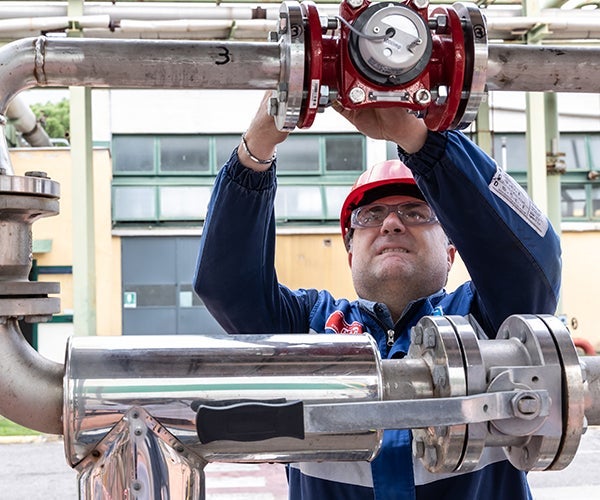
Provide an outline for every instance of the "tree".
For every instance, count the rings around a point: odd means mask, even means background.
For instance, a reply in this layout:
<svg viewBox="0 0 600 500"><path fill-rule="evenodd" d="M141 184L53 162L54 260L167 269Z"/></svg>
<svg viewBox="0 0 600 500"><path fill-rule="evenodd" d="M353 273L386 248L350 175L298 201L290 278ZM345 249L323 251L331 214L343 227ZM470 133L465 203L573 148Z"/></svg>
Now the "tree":
<svg viewBox="0 0 600 500"><path fill-rule="evenodd" d="M51 102L32 104L31 107L41 125L45 130L49 137L54 138L62 138L69 139L70 121L70 104L69 100L65 98L58 102Z"/></svg>

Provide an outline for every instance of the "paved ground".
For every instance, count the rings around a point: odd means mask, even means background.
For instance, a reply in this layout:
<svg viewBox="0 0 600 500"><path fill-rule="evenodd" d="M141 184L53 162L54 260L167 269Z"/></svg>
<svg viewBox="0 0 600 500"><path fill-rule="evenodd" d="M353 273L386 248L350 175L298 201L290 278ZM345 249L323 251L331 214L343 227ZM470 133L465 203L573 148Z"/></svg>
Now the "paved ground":
<svg viewBox="0 0 600 500"><path fill-rule="evenodd" d="M78 499L76 473L66 464L62 441L52 440L27 443L0 444L0 500L73 500ZM593 500L600 498L600 426L589 429L582 442L573 463L563 471L529 473L535 500L562 500L566 499ZM275 464L209 464L206 470L207 482L207 500L283 500L287 497L283 466Z"/></svg>

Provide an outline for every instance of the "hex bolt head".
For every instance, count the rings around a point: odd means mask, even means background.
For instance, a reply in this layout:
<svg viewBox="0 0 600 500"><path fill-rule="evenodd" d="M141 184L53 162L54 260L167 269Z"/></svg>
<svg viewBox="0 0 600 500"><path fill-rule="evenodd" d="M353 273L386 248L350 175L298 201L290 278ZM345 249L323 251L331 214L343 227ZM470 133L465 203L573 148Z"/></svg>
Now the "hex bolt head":
<svg viewBox="0 0 600 500"><path fill-rule="evenodd" d="M537 417L541 410L541 400L536 395L528 393L518 393L510 400L514 415L519 418L530 419Z"/></svg>
<svg viewBox="0 0 600 500"><path fill-rule="evenodd" d="M446 386L448 382L447 380L446 371L443 366L435 366L433 370L432 376L433 380L435 386L442 388Z"/></svg>
<svg viewBox="0 0 600 500"><path fill-rule="evenodd" d="M347 4L351 7L355 9L356 9L360 8L363 4L363 0L346 0Z"/></svg>
<svg viewBox="0 0 600 500"><path fill-rule="evenodd" d="M416 8L421 9L427 8L429 5L429 0L413 0L413 4Z"/></svg>
<svg viewBox="0 0 600 500"><path fill-rule="evenodd" d="M365 90L360 87L355 87L350 90L349 94L349 98L352 102L356 104L364 102L366 99L366 94Z"/></svg>
<svg viewBox="0 0 600 500"><path fill-rule="evenodd" d="M421 326L417 325L411 329L411 343L417 345L421 345L423 341L423 330Z"/></svg>
<svg viewBox="0 0 600 500"><path fill-rule="evenodd" d="M425 453L425 446L424 441L418 438L413 438L412 445L412 450L414 457L420 459L424 457Z"/></svg>
<svg viewBox="0 0 600 500"><path fill-rule="evenodd" d="M435 331L431 328L427 328L424 333L424 340L423 340L425 347L430 348L434 348L436 345L436 336Z"/></svg>
<svg viewBox="0 0 600 500"><path fill-rule="evenodd" d="M426 89L423 88L416 91L413 98L415 102L421 105L427 105L431 103L432 97L430 91Z"/></svg>

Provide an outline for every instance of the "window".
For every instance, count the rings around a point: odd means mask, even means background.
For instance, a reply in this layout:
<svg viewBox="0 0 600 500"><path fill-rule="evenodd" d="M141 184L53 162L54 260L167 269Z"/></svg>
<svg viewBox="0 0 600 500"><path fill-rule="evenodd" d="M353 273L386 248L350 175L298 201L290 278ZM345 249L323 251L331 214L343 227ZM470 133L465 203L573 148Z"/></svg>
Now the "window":
<svg viewBox="0 0 600 500"><path fill-rule="evenodd" d="M111 141L114 166L113 185L113 218L115 223L146 222L170 222L201 221L205 218L215 175L241 141L239 134L200 135L185 134L149 136L135 135L115 135ZM341 205L357 176L364 168L366 156L366 140L361 134L320 134L298 133L291 136L278 147L278 189L275 202L275 213L279 223L306 222L337 222Z"/></svg>

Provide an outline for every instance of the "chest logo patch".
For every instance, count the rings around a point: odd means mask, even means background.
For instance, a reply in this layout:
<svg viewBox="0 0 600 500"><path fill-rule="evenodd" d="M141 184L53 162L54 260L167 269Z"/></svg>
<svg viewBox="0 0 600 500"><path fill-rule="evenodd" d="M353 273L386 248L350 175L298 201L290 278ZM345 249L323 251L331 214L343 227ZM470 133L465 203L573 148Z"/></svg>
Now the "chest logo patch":
<svg viewBox="0 0 600 500"><path fill-rule="evenodd" d="M328 318L325 323L325 331L328 333L332 332L339 334L352 334L356 335L364 333L364 328L362 324L357 321L355 321L350 324L346 322L345 317L343 312L338 310L333 312Z"/></svg>

